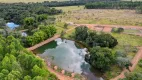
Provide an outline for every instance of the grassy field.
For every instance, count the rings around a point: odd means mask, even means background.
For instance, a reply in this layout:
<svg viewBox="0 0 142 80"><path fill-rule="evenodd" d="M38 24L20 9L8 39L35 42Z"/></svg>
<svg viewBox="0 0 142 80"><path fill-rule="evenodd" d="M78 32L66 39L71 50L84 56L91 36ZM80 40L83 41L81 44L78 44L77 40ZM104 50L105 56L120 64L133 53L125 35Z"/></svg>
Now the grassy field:
<svg viewBox="0 0 142 80"><path fill-rule="evenodd" d="M71 22L87 24L107 24L122 25L131 25L142 26L142 14L138 14L134 11L136 10L124 10L108 9L84 9L84 6L70 6L66 7L55 7L58 9L63 9L64 12L66 12L60 15L56 16L57 18L57 22Z"/></svg>
<svg viewBox="0 0 142 80"><path fill-rule="evenodd" d="M137 53L133 52L133 49L135 49L135 46L142 46L142 37L137 36L133 35L121 34L116 34L112 33L112 37L113 35L118 41L118 45L114 48L112 49L114 52L119 50L120 51L128 51L126 55L127 55L128 58L132 59L135 55ZM108 80L115 77L120 74L122 70L117 66L115 65L113 66L112 66L110 71L108 71L103 75L106 76Z"/></svg>

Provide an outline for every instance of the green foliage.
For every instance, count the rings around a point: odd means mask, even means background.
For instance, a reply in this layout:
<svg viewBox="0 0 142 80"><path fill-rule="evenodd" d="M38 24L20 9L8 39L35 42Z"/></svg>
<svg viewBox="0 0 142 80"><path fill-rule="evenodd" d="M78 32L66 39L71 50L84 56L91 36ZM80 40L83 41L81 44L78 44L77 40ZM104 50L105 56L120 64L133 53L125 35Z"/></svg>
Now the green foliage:
<svg viewBox="0 0 142 80"><path fill-rule="evenodd" d="M118 44L117 40L112 36L109 34L102 33L98 33L93 31L89 31L87 27L83 26L84 27L80 26L82 27L77 27L75 30L75 39L81 41L85 42L88 46L93 47L99 46L103 47L107 47L112 48Z"/></svg>
<svg viewBox="0 0 142 80"><path fill-rule="evenodd" d="M31 80L31 77L27 75L26 77L25 75L23 80Z"/></svg>
<svg viewBox="0 0 142 80"><path fill-rule="evenodd" d="M138 1L133 1L135 2L129 1L121 1L117 2L101 2L89 3L85 5L85 8L90 9L134 9L138 6L142 5L142 2Z"/></svg>
<svg viewBox="0 0 142 80"><path fill-rule="evenodd" d="M27 26L33 25L35 23L35 19L32 17L28 17L24 19L24 24Z"/></svg>
<svg viewBox="0 0 142 80"><path fill-rule="evenodd" d="M25 21L27 25L31 25L36 24L32 22L36 21L36 20L32 18L37 16L37 20L40 21L44 21L42 20L47 19L47 16L45 15L49 15L53 14L52 15L61 13L63 11L54 9L44 6L44 3L40 4L42 3L32 3L28 4L24 3L19 3L13 4L15 3L8 4L0 3L0 18L3 19L4 19L2 23L1 21L2 25L5 25L4 22L7 21L13 22L19 24L23 25Z"/></svg>
<svg viewBox="0 0 142 80"><path fill-rule="evenodd" d="M46 14L42 14L37 16L37 21L40 22L46 20L48 18Z"/></svg>
<svg viewBox="0 0 142 80"><path fill-rule="evenodd" d="M32 75L35 76L46 76L48 73L48 71L47 71L43 69L42 69L36 65L35 65L32 70Z"/></svg>
<svg viewBox="0 0 142 80"><path fill-rule="evenodd" d="M115 54L111 52L112 51L108 48L95 47L91 49L90 54L91 55L87 54L85 57L85 60L93 67L102 71L105 71L109 69L110 67L114 62L115 58Z"/></svg>
<svg viewBox="0 0 142 80"><path fill-rule="evenodd" d="M124 31L124 29L122 28L112 28L111 32L118 33L120 33Z"/></svg>
<svg viewBox="0 0 142 80"><path fill-rule="evenodd" d="M81 41L85 41L88 35L88 28L86 26L83 26L75 28L75 39Z"/></svg>
<svg viewBox="0 0 142 80"><path fill-rule="evenodd" d="M140 60L138 64L142 69L142 60Z"/></svg>
<svg viewBox="0 0 142 80"><path fill-rule="evenodd" d="M41 26L39 27L39 31L35 32L32 36L27 36L26 39L25 46L28 47L32 46L38 43L51 37L54 36L55 32L56 34L56 28L54 26L50 25L48 26Z"/></svg>
<svg viewBox="0 0 142 80"><path fill-rule="evenodd" d="M129 66L131 66L132 65L130 59L126 57L117 57L116 62L117 60L117 65L123 69L124 68L128 69L129 71Z"/></svg>
<svg viewBox="0 0 142 80"><path fill-rule="evenodd" d="M125 74L126 78L122 79L119 80L141 80L142 78L142 73L138 73L132 72L133 73Z"/></svg>
<svg viewBox="0 0 142 80"><path fill-rule="evenodd" d="M49 76L52 75L45 67L45 63L39 58L35 57L35 55L23 48L20 43L19 40L18 40L11 36L9 36L6 38L5 38L1 36L0 37L0 44L3 46L0 46L0 54L2 55L0 63L0 80L33 80L31 79L36 80L48 80L48 78L50 78L56 80L57 80L57 77L55 76Z"/></svg>

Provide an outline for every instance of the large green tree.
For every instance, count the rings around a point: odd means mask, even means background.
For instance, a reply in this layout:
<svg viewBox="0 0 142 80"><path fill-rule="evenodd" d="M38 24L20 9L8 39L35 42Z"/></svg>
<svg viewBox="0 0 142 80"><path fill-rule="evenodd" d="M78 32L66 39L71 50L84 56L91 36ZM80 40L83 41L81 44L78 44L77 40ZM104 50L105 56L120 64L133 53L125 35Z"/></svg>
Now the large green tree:
<svg viewBox="0 0 142 80"><path fill-rule="evenodd" d="M100 70L101 71L106 71L114 62L115 58L115 54L111 52L112 51L108 48L95 47L91 49L90 54L88 54L85 56L85 60L93 67Z"/></svg>

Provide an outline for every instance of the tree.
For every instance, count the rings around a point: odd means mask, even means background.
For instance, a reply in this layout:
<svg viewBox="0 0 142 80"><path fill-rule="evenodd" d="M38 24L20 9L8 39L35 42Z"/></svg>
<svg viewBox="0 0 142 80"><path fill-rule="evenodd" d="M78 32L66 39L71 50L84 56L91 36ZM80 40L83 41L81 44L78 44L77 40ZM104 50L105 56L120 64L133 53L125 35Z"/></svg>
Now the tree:
<svg viewBox="0 0 142 80"><path fill-rule="evenodd" d="M32 80L30 76L28 75L23 77L25 78L22 80Z"/></svg>
<svg viewBox="0 0 142 80"><path fill-rule="evenodd" d="M81 41L85 41L88 35L88 28L85 26L82 26L75 28L75 39Z"/></svg>
<svg viewBox="0 0 142 80"><path fill-rule="evenodd" d="M102 33L98 33L93 31L89 31L91 32L88 32L88 37L86 39L86 43L91 47L101 46L102 47L107 47L111 48L115 47L118 43L116 39L112 36L109 34Z"/></svg>
<svg viewBox="0 0 142 80"><path fill-rule="evenodd" d="M33 17L28 17L24 19L24 24L27 26L33 25L35 21Z"/></svg>
<svg viewBox="0 0 142 80"><path fill-rule="evenodd" d="M65 30L66 28L67 30L68 25L66 22L64 25Z"/></svg>
<svg viewBox="0 0 142 80"><path fill-rule="evenodd" d="M37 21L40 22L41 22L47 19L48 18L46 14L42 14L37 16Z"/></svg>
<svg viewBox="0 0 142 80"><path fill-rule="evenodd" d="M90 54L88 54L85 56L85 60L93 67L100 70L101 71L106 71L114 62L115 58L115 54L111 52L112 51L108 48L95 47L91 49Z"/></svg>
<svg viewBox="0 0 142 80"><path fill-rule="evenodd" d="M22 76L20 72L18 71L14 71L12 70L6 77L5 79L8 80L18 80L22 79Z"/></svg>
<svg viewBox="0 0 142 80"><path fill-rule="evenodd" d="M37 76L32 79L33 80L42 80L44 79L40 76Z"/></svg>
<svg viewBox="0 0 142 80"><path fill-rule="evenodd" d="M47 75L48 70L46 73L46 70L42 69L36 65L35 65L32 70L32 75L35 76L43 76Z"/></svg>

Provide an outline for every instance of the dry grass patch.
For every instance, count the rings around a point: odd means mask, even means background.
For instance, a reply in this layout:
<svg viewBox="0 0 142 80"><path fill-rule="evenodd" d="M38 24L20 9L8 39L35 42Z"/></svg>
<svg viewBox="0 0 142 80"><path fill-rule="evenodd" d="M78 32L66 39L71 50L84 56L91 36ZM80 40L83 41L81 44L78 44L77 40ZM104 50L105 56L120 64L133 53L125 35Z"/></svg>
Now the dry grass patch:
<svg viewBox="0 0 142 80"><path fill-rule="evenodd" d="M142 26L142 14L136 14L135 10L124 10L108 9L84 9L84 6L73 6L69 7L55 7L58 9L63 9L63 11L67 12L65 13L57 16L57 21L62 22L73 22L78 23L89 24L87 23L92 24L107 24L122 25L133 25Z"/></svg>

